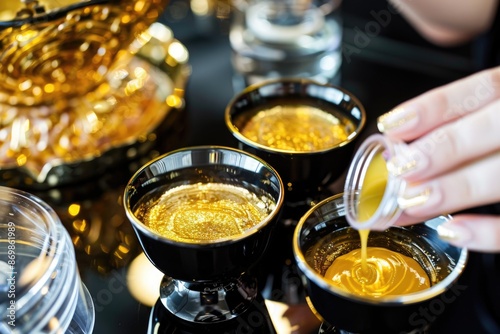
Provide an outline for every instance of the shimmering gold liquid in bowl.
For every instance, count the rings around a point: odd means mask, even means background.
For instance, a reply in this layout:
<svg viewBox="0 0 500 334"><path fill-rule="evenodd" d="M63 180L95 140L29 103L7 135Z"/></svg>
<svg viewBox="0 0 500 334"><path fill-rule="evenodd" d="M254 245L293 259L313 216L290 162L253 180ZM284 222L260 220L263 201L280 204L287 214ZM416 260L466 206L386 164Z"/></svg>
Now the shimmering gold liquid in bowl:
<svg viewBox="0 0 500 334"><path fill-rule="evenodd" d="M242 187L221 183L199 183L195 184L185 185L170 189L165 192L156 200L140 204L135 214L144 224L157 233L172 240L184 242L207 242L237 236L258 225L270 214L275 207L275 201L267 194L259 195Z"/></svg>
<svg viewBox="0 0 500 334"><path fill-rule="evenodd" d="M419 264L413 259L409 257L382 247L368 247L366 264L363 265L361 254L361 248L352 251L337 258L327 270L325 274L325 278L329 279L331 284L356 295L373 297L392 296L397 296L417 292L426 289L430 287L430 281L426 273Z"/></svg>
<svg viewBox="0 0 500 334"><path fill-rule="evenodd" d="M355 131L356 127L354 123L346 117L338 116L324 111L316 107L305 105L287 105L283 104L259 110L247 122L239 122L238 119L235 123L245 123L240 130L242 135L252 141L270 148L301 152L313 151L326 149L334 147L347 140L351 134Z"/></svg>

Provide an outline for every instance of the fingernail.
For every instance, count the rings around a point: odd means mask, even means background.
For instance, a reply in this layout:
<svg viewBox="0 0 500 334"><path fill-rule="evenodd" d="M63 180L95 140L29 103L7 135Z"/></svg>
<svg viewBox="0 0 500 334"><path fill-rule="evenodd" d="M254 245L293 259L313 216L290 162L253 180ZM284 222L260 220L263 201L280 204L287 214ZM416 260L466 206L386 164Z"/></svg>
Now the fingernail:
<svg viewBox="0 0 500 334"><path fill-rule="evenodd" d="M392 174L396 176L400 176L408 173L414 171L419 171L424 169L429 166L429 161L427 157L420 151L409 148L403 153L401 153L395 156L388 161L387 164L388 171Z"/></svg>
<svg viewBox="0 0 500 334"><path fill-rule="evenodd" d="M417 206L421 206L427 202L430 196L431 191L430 188L425 188L418 192L414 192L411 194L405 193L401 196L398 199L398 204L400 208L405 209Z"/></svg>
<svg viewBox="0 0 500 334"><path fill-rule="evenodd" d="M439 205L442 199L442 196L437 185L430 183L425 185L412 186L408 186L404 191L398 198L398 203L399 207L411 213L412 210L416 210L429 209Z"/></svg>
<svg viewBox="0 0 500 334"><path fill-rule="evenodd" d="M442 224L437 227L438 236L443 240L458 245L464 246L472 239L472 235L471 231L464 227L458 224L454 224L452 220L451 222L447 222Z"/></svg>
<svg viewBox="0 0 500 334"><path fill-rule="evenodd" d="M377 121L377 126L380 132L384 133L389 131L396 130L406 130L411 128L417 125L418 121L418 115L416 110L413 106L409 106L404 108L400 107L394 109L380 116Z"/></svg>

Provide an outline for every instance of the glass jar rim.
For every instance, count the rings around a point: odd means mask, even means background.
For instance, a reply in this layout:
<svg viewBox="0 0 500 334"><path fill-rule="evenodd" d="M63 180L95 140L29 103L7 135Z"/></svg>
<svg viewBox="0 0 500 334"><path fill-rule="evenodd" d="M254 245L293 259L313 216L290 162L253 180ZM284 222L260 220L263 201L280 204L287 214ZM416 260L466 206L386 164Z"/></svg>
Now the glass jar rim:
<svg viewBox="0 0 500 334"><path fill-rule="evenodd" d="M64 248L65 244L64 233L62 223L54 210L46 203L36 196L23 190L2 186L0 186L0 199L12 198L9 200L27 209L34 210L31 214L41 215L41 219L37 219L37 223L40 228L40 232L46 234L42 242L40 242L41 246L40 251L36 259L43 259L42 267L37 271L37 276L28 281L26 286L22 287L22 292L31 292L41 290L45 282L49 280L52 273L57 267L63 254L59 249ZM23 306L25 303L29 303L31 298L23 293L18 300L19 305Z"/></svg>
<svg viewBox="0 0 500 334"><path fill-rule="evenodd" d="M56 333L67 330L73 323L81 328L82 333L90 332L94 325L95 311L90 295L81 280L78 272L73 245L69 234L66 230L55 210L40 198L30 193L14 188L0 186L0 201L4 202L8 211L6 215L13 218L2 221L4 226L13 227L14 246L18 243L20 251L14 248L19 259L10 267L16 286L15 295L6 302L15 307L16 329L22 332L41 332ZM82 302L85 306L77 306ZM31 255L28 249L33 249ZM23 247L29 247L25 251ZM5 241L10 238L10 234Z"/></svg>
<svg viewBox="0 0 500 334"><path fill-rule="evenodd" d="M344 200L346 208L346 219L353 228L360 229L364 229L383 230L393 225L396 220L401 216L402 210L399 206L398 199L406 186L406 182L401 178L394 175L389 172L387 175L387 181L382 198L376 210L367 220L361 221L357 220L357 208L359 201L359 193L364 183L367 169L371 164L376 154L378 153L382 154L385 161L387 161L405 149L405 144L397 141L393 141L381 134L373 134L366 139L360 146L355 155L349 168L344 187Z"/></svg>

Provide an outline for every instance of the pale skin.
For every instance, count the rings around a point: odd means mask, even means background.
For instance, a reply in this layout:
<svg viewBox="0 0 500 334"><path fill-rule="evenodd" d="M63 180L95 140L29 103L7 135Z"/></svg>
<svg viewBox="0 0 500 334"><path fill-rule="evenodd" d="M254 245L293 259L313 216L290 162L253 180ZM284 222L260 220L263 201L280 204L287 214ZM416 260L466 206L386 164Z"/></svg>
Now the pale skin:
<svg viewBox="0 0 500 334"><path fill-rule="evenodd" d="M496 9L498 2L497 0L388 0L406 19L420 34L432 42L444 46L454 45L467 41L490 28Z"/></svg>
<svg viewBox="0 0 500 334"><path fill-rule="evenodd" d="M410 142L408 156L400 161L416 161L416 165L401 174L409 183L406 193L409 198L428 191L427 200L405 210L405 224L446 213L451 213L484 205L500 202L500 119L497 114L500 107L500 67L482 72L428 92L402 104L397 111L382 121L386 123L406 119L384 132L388 136ZM500 252L500 217L479 215L457 215L446 226L450 229L447 241L458 246L465 246L472 250Z"/></svg>
<svg viewBox="0 0 500 334"><path fill-rule="evenodd" d="M410 197L430 188L427 201L406 209L400 222L411 224L446 213L451 213L484 205L500 202L500 66L471 76L427 92L396 107L394 112L380 118L381 131L389 137L408 142L410 149L409 157L419 157L416 166L400 175L407 180L409 185L406 191ZM468 41L491 27L498 0L389 0L419 33L433 43L443 46L452 46ZM484 252L500 252L500 216L454 214L452 221L444 224L441 232L449 243L472 250ZM312 313L307 313L312 323L317 322Z"/></svg>
<svg viewBox="0 0 500 334"><path fill-rule="evenodd" d="M393 168L409 183L404 195L409 198L425 194L415 205L405 209L403 225L416 222L445 213L452 213L453 218L440 229L440 235L451 244L482 252L500 252L500 216L473 214L453 214L459 211L500 202L500 67L495 67L475 74L444 86L432 90L403 103L379 119L379 127L387 136L408 142L409 150L405 157L399 157L389 161L389 166L402 168ZM400 5L404 14L417 30L432 41L444 45L455 44L471 38L489 27L497 4L495 0L455 1L408 0L404 1L392 0Z"/></svg>

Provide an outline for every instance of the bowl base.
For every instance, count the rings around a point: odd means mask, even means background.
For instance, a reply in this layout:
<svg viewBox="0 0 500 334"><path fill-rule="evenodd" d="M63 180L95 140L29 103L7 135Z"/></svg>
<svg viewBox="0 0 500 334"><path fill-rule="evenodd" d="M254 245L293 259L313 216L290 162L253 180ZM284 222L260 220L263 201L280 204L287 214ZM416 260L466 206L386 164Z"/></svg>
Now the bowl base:
<svg viewBox="0 0 500 334"><path fill-rule="evenodd" d="M325 322L323 322L320 327L318 333L319 334L350 334L352 333L345 330L340 329ZM426 327L424 328L416 329L409 332L400 332L397 334L428 334L429 332L428 328Z"/></svg>
<svg viewBox="0 0 500 334"><path fill-rule="evenodd" d="M148 326L147 334L208 334L240 334L244 333L261 334L277 334L270 317L264 299L258 293L255 299L244 313L232 319L226 321L197 323L185 321L179 318L166 309L161 300L159 298L151 310Z"/></svg>
<svg viewBox="0 0 500 334"><path fill-rule="evenodd" d="M222 281L194 282L188 282L175 279L165 275L160 286L160 298L161 302L166 309L176 317L188 322L199 323L208 323L221 322L233 319L240 315L248 309L258 294L256 278L247 274L242 274L240 277L227 279Z"/></svg>

